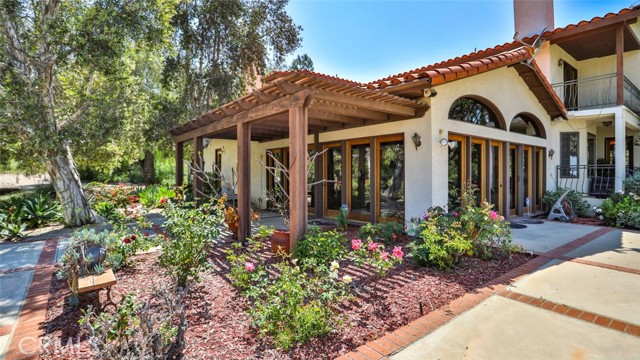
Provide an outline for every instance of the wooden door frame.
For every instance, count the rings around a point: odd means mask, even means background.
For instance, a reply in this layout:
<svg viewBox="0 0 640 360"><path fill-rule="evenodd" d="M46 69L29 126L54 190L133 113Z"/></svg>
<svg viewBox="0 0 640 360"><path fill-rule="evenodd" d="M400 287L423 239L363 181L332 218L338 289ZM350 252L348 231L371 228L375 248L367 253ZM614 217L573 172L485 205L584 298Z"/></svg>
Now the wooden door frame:
<svg viewBox="0 0 640 360"><path fill-rule="evenodd" d="M371 190L371 186L374 170L372 164L372 152L376 150L371 148L372 137L367 138L351 139L346 140L347 155L346 158L348 159L346 167L347 183L346 196L347 194L347 204L350 210L348 217L350 219L360 221L371 221L373 199L374 195ZM351 148L354 145L369 145L370 149L369 179L370 195L369 204L370 202L369 211L367 214L362 214L354 213L351 201L352 189L352 174L351 157L352 153Z"/></svg>
<svg viewBox="0 0 640 360"><path fill-rule="evenodd" d="M377 178L375 182L375 191L376 205L374 217L375 222L390 222L396 220L392 218L385 218L381 216L381 185L380 176L381 172L380 170L381 166L380 145L385 143L401 141L403 143L403 147L405 154L405 161L403 174L404 180L404 185L406 189L406 152L404 140L404 134L394 134L396 135L391 135L376 137L374 142L376 155L374 165L375 169L374 173ZM406 217L406 197L405 200L404 211Z"/></svg>
<svg viewBox="0 0 640 360"><path fill-rule="evenodd" d="M330 143L322 144L322 150L324 151L330 148L336 148L341 150L341 156L342 160L341 165L341 198L344 199L344 192L345 190L343 184L344 184L345 172L345 158L343 142L332 142ZM340 212L340 210L328 209L328 190L327 188L330 184L334 184L329 182L324 182L322 186L323 186L323 197L322 202L325 216L336 217ZM326 176L329 172L327 167L328 165L328 150L322 157L323 168L323 172Z"/></svg>

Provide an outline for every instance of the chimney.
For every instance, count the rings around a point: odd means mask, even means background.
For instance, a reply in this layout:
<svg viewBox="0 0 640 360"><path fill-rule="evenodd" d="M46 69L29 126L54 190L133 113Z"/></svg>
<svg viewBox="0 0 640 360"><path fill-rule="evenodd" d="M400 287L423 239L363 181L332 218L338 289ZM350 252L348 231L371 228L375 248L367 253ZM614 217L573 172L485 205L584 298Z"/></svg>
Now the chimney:
<svg viewBox="0 0 640 360"><path fill-rule="evenodd" d="M549 31L554 30L554 19L553 0L514 0L514 9L515 31L519 33L519 38L522 39L537 34L546 26Z"/></svg>

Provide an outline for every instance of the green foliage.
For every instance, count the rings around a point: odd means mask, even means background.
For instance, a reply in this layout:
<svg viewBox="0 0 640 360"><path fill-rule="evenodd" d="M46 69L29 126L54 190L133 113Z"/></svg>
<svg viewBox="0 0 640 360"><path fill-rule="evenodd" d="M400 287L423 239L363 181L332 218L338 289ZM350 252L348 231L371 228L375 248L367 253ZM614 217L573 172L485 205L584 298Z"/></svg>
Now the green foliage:
<svg viewBox="0 0 640 360"><path fill-rule="evenodd" d="M582 217L587 216L590 208L590 206L588 202L582 198L582 195L572 190L569 192L565 198L571 202L574 211L577 216ZM546 209L550 210L557 200L569 189L559 187L553 191L545 191L544 196L543 194L542 202Z"/></svg>
<svg viewBox="0 0 640 360"><path fill-rule="evenodd" d="M166 229L171 235L162 245L160 263L176 281L178 286L183 287L190 281L199 281L199 274L208 268L208 251L213 243L220 235L223 222L223 207L206 203L199 207L186 203L180 206L168 201L163 212L166 218L164 225Z"/></svg>
<svg viewBox="0 0 640 360"><path fill-rule="evenodd" d="M625 190L629 193L637 194L640 193L640 172L636 172L632 175L626 177L624 181L624 186Z"/></svg>
<svg viewBox="0 0 640 360"><path fill-rule="evenodd" d="M640 196L630 192L628 193L617 193L613 194L603 202L600 209L596 209L597 214L601 212L607 225L624 228L626 227L640 229Z"/></svg>
<svg viewBox="0 0 640 360"><path fill-rule="evenodd" d="M302 264L312 267L320 265L328 266L333 261L342 259L347 253L346 244L347 240L343 233L331 231L323 231L318 227L311 227L305 236L298 242L294 252L294 257L300 260Z"/></svg>
<svg viewBox="0 0 640 360"><path fill-rule="evenodd" d="M102 216L111 222L120 222L124 221L124 214L120 213L114 204L108 201L100 201L102 202L97 202L93 205L93 209L101 216Z"/></svg>
<svg viewBox="0 0 640 360"><path fill-rule="evenodd" d="M464 236L461 223L452 216L430 216L422 225L422 231L419 239L409 244L409 247L411 251L410 255L416 263L422 266L434 266L442 270L448 270L454 267L463 254L472 255L473 244Z"/></svg>
<svg viewBox="0 0 640 360"><path fill-rule="evenodd" d="M137 195L141 204L148 208L154 208L163 207L167 200L175 198L176 194L174 190L170 188L163 186L153 185L155 186L147 186L137 191Z"/></svg>
<svg viewBox="0 0 640 360"><path fill-rule="evenodd" d="M434 266L443 270L451 270L463 255L479 257L483 259L491 259L506 255L519 249L511 242L511 231L508 223L492 209L491 205L485 202L476 206L476 194L477 188L470 184L460 198L461 207L459 212L446 213L444 209L440 207L430 208L423 217L419 238L408 246L411 250L410 255L417 264L424 266Z"/></svg>
<svg viewBox="0 0 640 360"><path fill-rule="evenodd" d="M314 71L314 67L312 59L306 54L301 54L303 55L297 55L295 59L294 59L289 67L289 70L300 71L298 70L303 70Z"/></svg>
<svg viewBox="0 0 640 360"><path fill-rule="evenodd" d="M404 229L402 225L396 222L389 222L385 223L378 223L374 224L368 223L362 226L359 231L359 237L362 239L366 239L370 238L374 240L381 241L388 243L392 243L396 241L398 235L401 235Z"/></svg>
<svg viewBox="0 0 640 360"><path fill-rule="evenodd" d="M61 220L60 206L55 198L50 194L45 194L36 192L12 196L4 200L0 201L0 239L12 239L24 237L24 230L39 227Z"/></svg>

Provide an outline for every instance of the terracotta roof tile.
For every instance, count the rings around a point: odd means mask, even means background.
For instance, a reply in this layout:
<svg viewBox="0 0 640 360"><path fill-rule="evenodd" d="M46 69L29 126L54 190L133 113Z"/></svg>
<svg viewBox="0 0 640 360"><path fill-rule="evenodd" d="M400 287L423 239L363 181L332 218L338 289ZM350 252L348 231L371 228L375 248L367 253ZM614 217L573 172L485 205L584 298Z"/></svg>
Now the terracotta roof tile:
<svg viewBox="0 0 640 360"><path fill-rule="evenodd" d="M342 78L336 76L332 76L311 71L307 70L291 70L289 71L277 71L270 74L264 78L264 83L266 84L290 75L301 74L310 75L314 77L318 77L326 80L330 80L349 85L354 86L363 86L364 84L354 81Z"/></svg>

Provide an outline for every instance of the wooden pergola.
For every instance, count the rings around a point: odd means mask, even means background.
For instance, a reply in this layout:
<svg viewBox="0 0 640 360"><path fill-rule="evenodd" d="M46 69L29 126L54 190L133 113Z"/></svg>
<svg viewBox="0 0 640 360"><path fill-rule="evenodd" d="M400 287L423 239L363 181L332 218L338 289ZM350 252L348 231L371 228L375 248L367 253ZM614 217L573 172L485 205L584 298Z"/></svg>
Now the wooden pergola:
<svg viewBox="0 0 640 360"><path fill-rule="evenodd" d="M279 72L266 78L264 86L236 100L208 112L170 131L176 146L176 183L181 186L184 175L183 155L185 142L193 140L195 168L202 169L203 138L237 139L238 153L238 162L237 166L238 182L237 186L239 222L239 237L242 239L250 235L250 167L251 141L261 142L289 138L289 158L290 234L291 248L295 248L295 243L307 230L307 135L314 134L316 151L320 151L319 133L422 117L429 107L425 104L377 90L366 89L362 84L307 71ZM203 185L197 173L194 177L194 194L202 191ZM315 192L318 199L322 199L322 185L316 185Z"/></svg>

